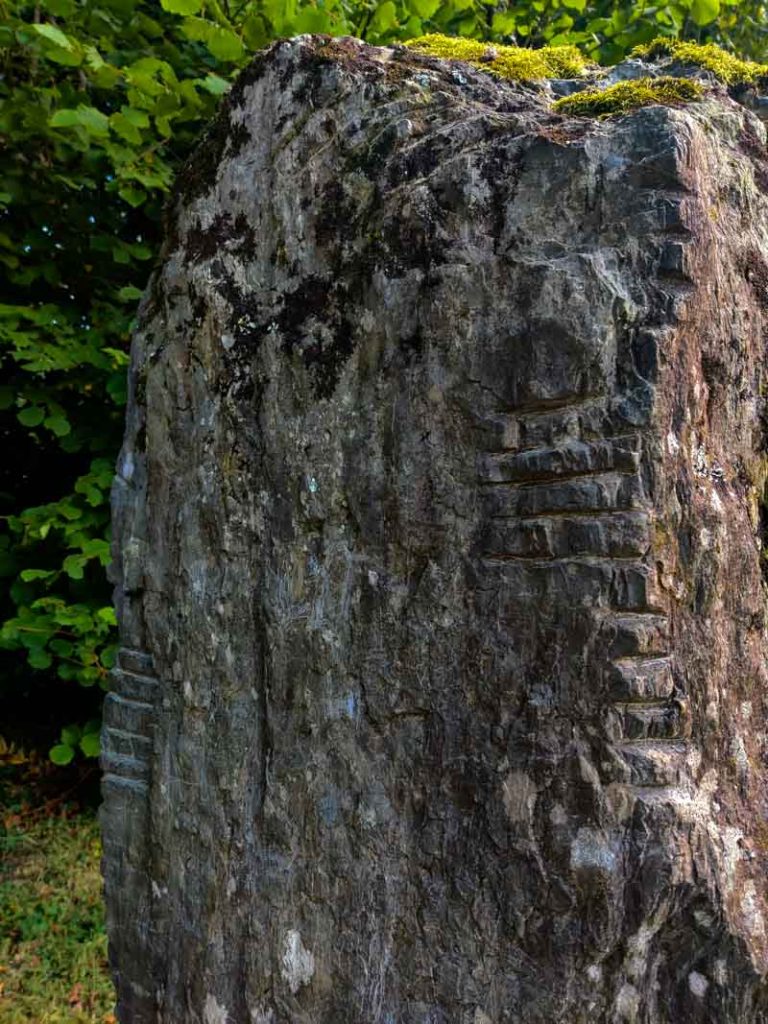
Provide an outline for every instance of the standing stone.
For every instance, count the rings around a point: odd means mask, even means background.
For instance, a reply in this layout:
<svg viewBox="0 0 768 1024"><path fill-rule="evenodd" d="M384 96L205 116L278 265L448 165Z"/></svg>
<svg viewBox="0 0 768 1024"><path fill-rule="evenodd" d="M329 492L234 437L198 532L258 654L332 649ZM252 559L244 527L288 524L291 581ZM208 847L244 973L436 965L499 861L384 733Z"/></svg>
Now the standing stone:
<svg viewBox="0 0 768 1024"><path fill-rule="evenodd" d="M126 438L114 487L115 573L122 645L104 727L104 861L110 942L122 1024L746 1024L768 1021L766 611L761 532L768 306L768 166L763 125L716 88L686 108L652 107L602 122L553 114L546 90L498 81L467 66L356 43L304 37L274 46L243 74L178 183L165 249L134 336Z"/></svg>

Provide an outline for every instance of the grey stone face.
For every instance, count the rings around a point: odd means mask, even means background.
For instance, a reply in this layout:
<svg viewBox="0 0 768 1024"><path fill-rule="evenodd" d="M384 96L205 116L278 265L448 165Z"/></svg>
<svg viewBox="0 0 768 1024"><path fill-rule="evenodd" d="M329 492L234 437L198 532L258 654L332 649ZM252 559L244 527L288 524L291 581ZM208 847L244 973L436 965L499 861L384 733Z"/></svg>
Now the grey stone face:
<svg viewBox="0 0 768 1024"><path fill-rule="evenodd" d="M114 568L122 647L104 728L104 861L110 942L122 1024L748 1024L766 1021L766 622L758 500L766 472L763 428L768 298L768 164L761 122L722 94L682 109L649 108L610 122L572 121L551 113L543 91L496 81L467 67L344 41L303 38L274 46L245 72L179 182L163 258L144 303L133 348L127 430L114 487Z"/></svg>

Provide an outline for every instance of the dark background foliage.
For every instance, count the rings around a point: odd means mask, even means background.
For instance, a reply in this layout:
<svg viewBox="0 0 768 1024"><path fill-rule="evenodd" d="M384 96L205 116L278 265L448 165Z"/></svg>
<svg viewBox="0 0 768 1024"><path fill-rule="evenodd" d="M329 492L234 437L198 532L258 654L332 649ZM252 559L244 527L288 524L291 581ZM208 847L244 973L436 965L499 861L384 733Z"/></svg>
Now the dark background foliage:
<svg viewBox="0 0 768 1024"><path fill-rule="evenodd" d="M3 372L0 390L0 576L6 584L0 595L0 695L5 711L1 729L7 738L50 747L58 764L98 753L98 712L115 650L115 624L105 572L108 557L109 488L121 431L125 371L132 316L159 247L163 201L175 173L236 73L254 52L276 38L307 32L356 35L383 44L434 31L520 45L574 43L603 64L613 62L658 35L714 42L760 61L768 49L767 9L764 0L677 0L653 4L623 0L382 0L42 0L1 2L0 128L2 172L0 199L0 358Z"/></svg>

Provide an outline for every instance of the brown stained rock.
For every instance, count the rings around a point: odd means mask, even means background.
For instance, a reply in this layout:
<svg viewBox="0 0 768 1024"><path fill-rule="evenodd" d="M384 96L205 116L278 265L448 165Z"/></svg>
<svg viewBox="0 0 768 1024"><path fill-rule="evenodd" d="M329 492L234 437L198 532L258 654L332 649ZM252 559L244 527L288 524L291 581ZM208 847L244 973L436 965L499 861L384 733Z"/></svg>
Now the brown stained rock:
<svg viewBox="0 0 768 1024"><path fill-rule="evenodd" d="M601 123L553 115L544 90L495 81L481 71L354 42L303 38L275 45L246 71L179 182L168 241L133 343L127 432L114 489L115 575L123 647L104 728L104 859L110 940L122 1024L745 1024L767 1021L766 600L761 568L759 489L765 477L764 416L768 223L762 124L722 93L681 109L654 107Z"/></svg>

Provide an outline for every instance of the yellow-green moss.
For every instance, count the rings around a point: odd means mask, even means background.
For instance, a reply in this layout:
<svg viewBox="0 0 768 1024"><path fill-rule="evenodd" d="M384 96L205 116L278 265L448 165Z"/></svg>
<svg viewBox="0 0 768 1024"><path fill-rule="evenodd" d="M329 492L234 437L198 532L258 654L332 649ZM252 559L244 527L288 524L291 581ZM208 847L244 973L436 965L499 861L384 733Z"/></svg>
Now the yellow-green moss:
<svg viewBox="0 0 768 1024"><path fill-rule="evenodd" d="M557 100L552 107L558 112L579 116L600 118L625 113L643 107L656 104L677 105L698 99L703 93L702 85L693 80L684 78L660 77L656 78L644 78L621 82L603 89L588 89Z"/></svg>
<svg viewBox="0 0 768 1024"><path fill-rule="evenodd" d="M673 57L681 62L700 67L711 72L721 81L726 84L748 83L768 74L768 65L741 59L723 50L714 44L699 44L665 38L657 38L651 42L635 48L630 55L647 60L667 56Z"/></svg>
<svg viewBox="0 0 768 1024"><path fill-rule="evenodd" d="M444 59L461 60L501 78L519 81L530 81L549 78L580 77L591 65L576 47L571 45L533 49L484 43L477 40L434 34L424 36L408 41L405 45L420 53Z"/></svg>

